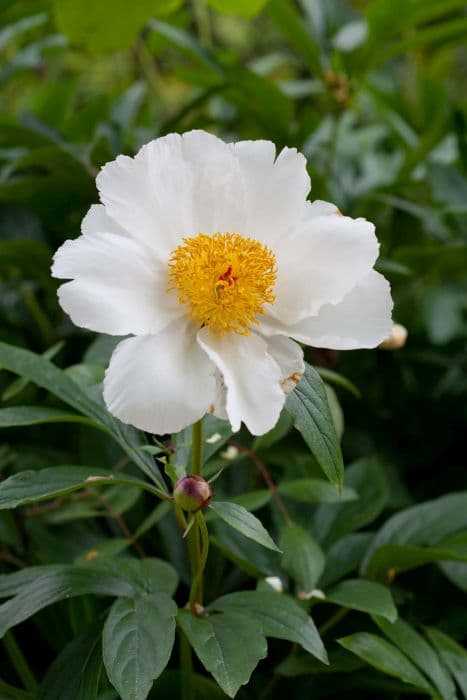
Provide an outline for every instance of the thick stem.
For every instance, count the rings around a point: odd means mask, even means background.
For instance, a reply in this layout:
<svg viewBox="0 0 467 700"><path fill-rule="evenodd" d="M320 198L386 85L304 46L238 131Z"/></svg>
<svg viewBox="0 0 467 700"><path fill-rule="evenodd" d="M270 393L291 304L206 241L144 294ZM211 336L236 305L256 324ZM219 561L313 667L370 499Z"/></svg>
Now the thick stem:
<svg viewBox="0 0 467 700"><path fill-rule="evenodd" d="M209 535L203 513L199 510L195 515L195 524L193 529L196 529L195 535L198 541L196 546L197 562L197 570L192 582L190 593L190 607L195 612L197 605L202 605L203 591L203 575L207 560L209 548Z"/></svg>
<svg viewBox="0 0 467 700"><path fill-rule="evenodd" d="M192 474L195 475L201 476L202 468L202 450L203 432L202 419L193 424L192 429Z"/></svg>
<svg viewBox="0 0 467 700"><path fill-rule="evenodd" d="M34 693L37 691L38 686L36 680L11 631L5 633L3 639L3 643L8 656L10 658L11 662L23 684L26 689Z"/></svg>

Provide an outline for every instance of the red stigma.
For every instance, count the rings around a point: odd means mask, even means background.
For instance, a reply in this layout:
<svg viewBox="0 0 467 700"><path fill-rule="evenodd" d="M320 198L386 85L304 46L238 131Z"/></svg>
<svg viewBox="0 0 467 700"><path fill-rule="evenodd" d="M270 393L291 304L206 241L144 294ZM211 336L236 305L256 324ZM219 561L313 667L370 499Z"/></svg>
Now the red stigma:
<svg viewBox="0 0 467 700"><path fill-rule="evenodd" d="M237 280L237 277L232 275L232 267L230 264L229 266L225 272L219 276L219 281L226 282L230 285L235 281Z"/></svg>

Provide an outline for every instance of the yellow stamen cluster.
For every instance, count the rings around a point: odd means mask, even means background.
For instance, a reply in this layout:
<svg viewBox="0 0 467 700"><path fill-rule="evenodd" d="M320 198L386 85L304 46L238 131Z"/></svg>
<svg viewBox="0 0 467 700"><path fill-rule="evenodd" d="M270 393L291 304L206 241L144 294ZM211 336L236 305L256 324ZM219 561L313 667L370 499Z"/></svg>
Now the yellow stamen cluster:
<svg viewBox="0 0 467 700"><path fill-rule="evenodd" d="M273 253L262 243L235 233L217 233L211 236L201 233L195 237L185 238L183 243L172 252L169 263L170 288L177 291L179 302L188 306L190 316L203 325L209 328L214 335L222 335L231 331L248 336L251 324L258 323L257 315L264 313L264 304L274 302L273 288L277 277L276 261Z"/></svg>

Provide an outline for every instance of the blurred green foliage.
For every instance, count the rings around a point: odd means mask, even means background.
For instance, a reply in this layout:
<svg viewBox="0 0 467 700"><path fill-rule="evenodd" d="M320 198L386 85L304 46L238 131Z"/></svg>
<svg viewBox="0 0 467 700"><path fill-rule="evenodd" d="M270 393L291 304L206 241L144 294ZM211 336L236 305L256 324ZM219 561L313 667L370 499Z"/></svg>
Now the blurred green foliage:
<svg viewBox="0 0 467 700"><path fill-rule="evenodd" d="M359 502L313 505L312 532L328 556L321 584L326 586L355 571L368 550L369 536L397 511L466 487L465 456L467 333L467 17L465 0L213 0L146 0L140 2L57 0L0 0L0 340L51 357L85 388L99 383L114 340L75 329L59 308L49 271L52 253L64 239L78 235L82 216L97 197L94 180L100 166L120 153L132 154L146 141L169 132L203 128L230 140L263 138L300 149L308 159L314 198L331 200L345 213L375 221L382 252L377 266L391 281L395 303L394 319L408 328L408 343L399 351L308 351L311 364L344 374L359 390L360 399L322 372L335 391L329 400L343 422L342 448L346 463L371 456L377 466L359 461L350 468L347 484L359 493ZM140 534L143 547L170 560L184 580L187 565L172 522L151 515L148 503L138 490L112 488L104 499L64 500L53 512L0 515L0 571L11 572L20 564L72 563L91 548L112 547L111 555L128 545L119 523L123 514L134 532L146 518L154 518ZM351 613L330 641L331 673L326 674L312 657L293 656L279 666L269 691L263 687L284 654L272 643L269 665L263 664L239 698L307 697L394 698L411 690L400 679L429 695L414 675L393 673L398 659L368 637L377 629L368 616ZM392 591L403 616L413 624L437 627L428 637L448 668L454 656L463 670L454 672L459 699L465 696L467 663L455 641L466 637L467 621L461 590L467 590L467 564L452 563L415 569L396 578ZM52 424L21 430L9 427L0 450L0 474L4 475L66 463L111 468L122 458L118 447L106 436L85 426ZM40 679L58 651L103 610L94 598L86 596L38 613L20 637ZM219 524L208 590L213 597L244 583L246 574L260 577L277 572L276 555L244 544ZM254 447L277 481L303 479L310 456L286 423L277 437ZM58 402L25 380L1 372L2 407L43 403L53 408ZM234 495L264 487L243 459L218 488ZM458 520L446 533L437 519L414 545L462 546L445 540L467 527ZM154 698L176 697L178 678L169 670L155 685ZM0 698L23 698L1 684L15 685L17 676L1 664ZM289 501L300 523L310 530L310 506ZM199 678L199 692L211 699L219 692ZM364 661L333 645L334 638L347 635L342 645ZM370 671L364 660L389 675ZM439 697L451 697L445 683Z"/></svg>

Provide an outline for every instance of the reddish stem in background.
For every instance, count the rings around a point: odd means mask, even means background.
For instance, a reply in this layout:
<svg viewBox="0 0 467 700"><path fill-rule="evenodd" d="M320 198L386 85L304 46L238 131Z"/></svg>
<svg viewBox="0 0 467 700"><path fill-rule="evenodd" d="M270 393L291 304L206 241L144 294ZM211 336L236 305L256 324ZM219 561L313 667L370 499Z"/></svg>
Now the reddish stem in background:
<svg viewBox="0 0 467 700"><path fill-rule="evenodd" d="M230 444L238 449L250 458L260 473L276 501L277 505L287 524L292 524L292 520L290 516L279 492L268 470L256 453L246 447L235 441L229 441Z"/></svg>

